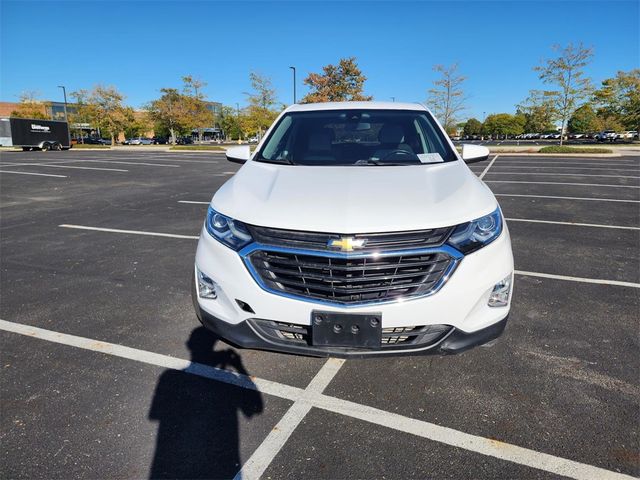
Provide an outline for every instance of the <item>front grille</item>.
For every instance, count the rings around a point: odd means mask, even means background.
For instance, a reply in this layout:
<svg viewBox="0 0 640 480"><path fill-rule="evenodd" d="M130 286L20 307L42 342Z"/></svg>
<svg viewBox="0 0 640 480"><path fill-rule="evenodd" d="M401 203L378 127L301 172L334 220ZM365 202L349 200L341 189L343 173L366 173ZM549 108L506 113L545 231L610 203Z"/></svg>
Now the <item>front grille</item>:
<svg viewBox="0 0 640 480"><path fill-rule="evenodd" d="M272 251L267 248L249 253L248 259L265 288L272 291L294 296L342 304L352 304L395 300L399 298L407 298L429 294L438 287L440 281L455 260L445 252L416 253L378 256L337 256L315 255L311 252L303 254L286 251Z"/></svg>
<svg viewBox="0 0 640 480"><path fill-rule="evenodd" d="M363 238L367 240L366 245L357 251L368 251L410 249L439 246L447 239L453 227L442 227L433 229L399 232L349 235L355 239ZM257 242L262 244L293 247L297 248L317 250L328 250L328 242L333 239L339 240L343 235L328 233L306 232L255 226L249 226L250 233Z"/></svg>
<svg viewBox="0 0 640 480"><path fill-rule="evenodd" d="M390 327L382 329L381 349L392 349L416 347L424 347L436 344L454 328L448 325L437 324L435 325L399 327ZM260 319L250 319L251 324L272 342L285 345L311 346L311 327L307 326Z"/></svg>

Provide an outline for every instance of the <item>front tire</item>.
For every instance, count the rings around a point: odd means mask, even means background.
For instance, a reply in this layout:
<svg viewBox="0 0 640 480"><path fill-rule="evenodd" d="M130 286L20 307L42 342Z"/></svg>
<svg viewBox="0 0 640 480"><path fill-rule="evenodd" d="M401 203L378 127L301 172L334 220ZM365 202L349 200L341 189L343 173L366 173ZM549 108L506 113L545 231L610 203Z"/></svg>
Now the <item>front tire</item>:
<svg viewBox="0 0 640 480"><path fill-rule="evenodd" d="M50 148L51 148L49 144L46 143L42 145L41 150L42 152L50 150Z"/></svg>

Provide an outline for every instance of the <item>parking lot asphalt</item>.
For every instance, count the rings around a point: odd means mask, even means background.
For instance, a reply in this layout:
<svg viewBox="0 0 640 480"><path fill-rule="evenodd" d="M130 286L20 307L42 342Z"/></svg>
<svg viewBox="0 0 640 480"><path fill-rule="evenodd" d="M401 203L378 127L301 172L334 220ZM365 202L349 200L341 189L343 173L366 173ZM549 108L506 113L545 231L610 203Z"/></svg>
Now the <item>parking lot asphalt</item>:
<svg viewBox="0 0 640 480"><path fill-rule="evenodd" d="M458 356L383 358L341 361L236 349L200 328L191 305L189 282L197 240L210 197L238 168L216 153L73 151L0 153L0 297L2 478L240 478L295 478L629 478L640 475L640 357L639 353L640 269L640 156L600 157L499 156L470 166L497 195L512 237L516 269L514 300L507 330L495 345L475 349Z"/></svg>

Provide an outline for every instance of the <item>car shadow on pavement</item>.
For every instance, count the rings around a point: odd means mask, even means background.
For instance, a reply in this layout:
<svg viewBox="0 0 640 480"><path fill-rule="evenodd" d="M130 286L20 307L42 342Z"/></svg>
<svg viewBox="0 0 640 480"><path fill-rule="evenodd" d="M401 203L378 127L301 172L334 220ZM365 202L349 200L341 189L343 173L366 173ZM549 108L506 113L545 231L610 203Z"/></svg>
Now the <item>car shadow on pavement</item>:
<svg viewBox="0 0 640 480"><path fill-rule="evenodd" d="M240 412L247 417L262 414L263 404L261 394L256 390L235 387L227 384L177 370L167 370L159 377L149 413L150 420L159 422L155 452L149 476L153 478L187 478L191 479L210 478L233 478L241 468L239 447L238 417ZM191 352L192 362L223 368L232 367L237 373L248 375L238 354L230 349L218 351L213 350L217 337L202 326L193 330L187 344Z"/></svg>

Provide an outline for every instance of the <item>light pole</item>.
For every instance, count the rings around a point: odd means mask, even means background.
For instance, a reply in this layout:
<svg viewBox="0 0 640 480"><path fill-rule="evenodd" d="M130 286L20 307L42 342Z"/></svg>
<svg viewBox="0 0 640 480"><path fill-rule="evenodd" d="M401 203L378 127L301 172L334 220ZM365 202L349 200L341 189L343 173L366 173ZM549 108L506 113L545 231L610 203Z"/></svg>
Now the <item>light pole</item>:
<svg viewBox="0 0 640 480"><path fill-rule="evenodd" d="M239 103L237 102L236 101L237 120L238 139L238 144L241 144L241 134L239 120L240 114Z"/></svg>
<svg viewBox="0 0 640 480"><path fill-rule="evenodd" d="M395 102L395 98L397 97L390 97L392 100L392 102Z"/></svg>
<svg viewBox="0 0 640 480"><path fill-rule="evenodd" d="M67 101L66 90L65 86L61 85L57 87L63 89L64 103L65 122L67 122L67 127L68 135L69 145L70 147L71 138L70 125L69 127L68 120Z"/></svg>
<svg viewBox="0 0 640 480"><path fill-rule="evenodd" d="M293 102L295 105L296 101L296 67L292 66L288 67L292 70L293 74Z"/></svg>
<svg viewBox="0 0 640 480"><path fill-rule="evenodd" d="M68 121L67 108L67 101L66 90L65 86L60 85L61 86L57 86L63 90L64 99L64 103L65 121L69 122Z"/></svg>

